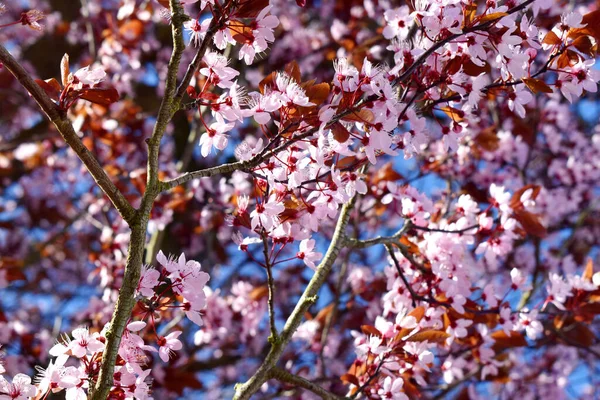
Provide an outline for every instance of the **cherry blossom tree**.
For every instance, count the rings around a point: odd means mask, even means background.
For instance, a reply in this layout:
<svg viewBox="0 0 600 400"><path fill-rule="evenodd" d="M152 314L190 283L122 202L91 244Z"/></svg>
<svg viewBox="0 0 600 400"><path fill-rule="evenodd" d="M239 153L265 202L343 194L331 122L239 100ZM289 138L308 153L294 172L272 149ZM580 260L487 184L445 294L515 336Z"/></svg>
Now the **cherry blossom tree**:
<svg viewBox="0 0 600 400"><path fill-rule="evenodd" d="M0 399L173 399L177 398L472 399L594 398L599 396L600 298L600 130L597 93L600 9L595 1L533 0L134 0L71 1L27 0L0 3L0 274Z"/></svg>

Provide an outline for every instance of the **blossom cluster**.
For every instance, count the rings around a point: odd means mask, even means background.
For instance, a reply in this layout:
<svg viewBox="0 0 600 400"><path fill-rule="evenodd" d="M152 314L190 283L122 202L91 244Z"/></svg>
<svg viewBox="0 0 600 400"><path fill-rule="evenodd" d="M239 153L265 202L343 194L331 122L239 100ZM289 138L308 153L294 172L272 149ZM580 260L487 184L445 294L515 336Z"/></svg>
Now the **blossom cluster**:
<svg viewBox="0 0 600 400"><path fill-rule="evenodd" d="M596 62L600 13L592 0L565 5L553 0L486 1L440 0L405 2L328 0L324 1L243 0L121 1L83 2L82 17L73 19L60 2L29 0L24 11L0 5L0 40L35 78L35 84L47 96L57 129L72 124L71 151L27 96L12 95L2 100L0 156L0 286L10 294L0 307L0 343L7 349L0 372L0 399L43 398L63 391L68 399L86 399L95 387L113 337L110 320L124 287L134 287L133 310L123 329L114 370L110 398L139 399L182 397L185 391L208 398L231 397L254 385L233 385L239 381L257 382L265 397L293 396L311 398L303 389L371 399L445 398L457 387L472 398L495 393L506 398L561 398L597 358L600 273L596 271L599 238L600 129L588 106L600 80ZM37 59L45 42L39 31L71 50L58 65ZM5 60L0 72L0 92L17 93L22 74L11 78L13 64ZM131 229L145 222L142 247L134 251ZM117 191L130 206L133 217L111 206ZM89 177L80 160L88 167L95 159L105 175ZM127 281L134 257L142 271L138 282ZM70 328L47 323L63 320L63 307ZM32 380L34 365L48 366ZM593 376L583 395L593 397ZM159 247L182 255L168 258ZM71 332L55 344L60 330Z"/></svg>

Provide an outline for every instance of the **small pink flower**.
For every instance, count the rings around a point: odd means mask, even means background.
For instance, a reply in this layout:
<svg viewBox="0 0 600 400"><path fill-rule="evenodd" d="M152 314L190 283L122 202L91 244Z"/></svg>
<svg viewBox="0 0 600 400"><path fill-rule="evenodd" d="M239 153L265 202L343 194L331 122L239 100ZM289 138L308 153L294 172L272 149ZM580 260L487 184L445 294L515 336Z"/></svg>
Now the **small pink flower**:
<svg viewBox="0 0 600 400"><path fill-rule="evenodd" d="M74 340L70 342L68 346L72 353L76 357L81 358L89 352L93 354L103 349L105 345L97 339L99 335L97 333L90 335L90 334L87 328L82 327L75 329L72 333Z"/></svg>
<svg viewBox="0 0 600 400"><path fill-rule="evenodd" d="M519 290L526 291L530 289L532 287L529 285L527 285L527 276L524 276L522 272L518 269L517 268L513 268L510 273L512 283L511 288L514 290Z"/></svg>
<svg viewBox="0 0 600 400"><path fill-rule="evenodd" d="M73 74L74 78L74 83L77 84L93 86L101 82L106 76L106 72L100 67L90 70L90 65L80 69Z"/></svg>
<svg viewBox="0 0 600 400"><path fill-rule="evenodd" d="M29 376L19 373L13 379L11 384L4 377L0 376L0 392L6 393L4 395L0 395L0 399L5 400L26 400L36 395L36 387L31 384L31 379Z"/></svg>
<svg viewBox="0 0 600 400"><path fill-rule="evenodd" d="M45 17L45 14L43 12L33 9L35 10L30 10L21 14L21 18L20 21L22 25L28 26L32 29L39 31L43 31L43 26L37 22Z"/></svg>
<svg viewBox="0 0 600 400"><path fill-rule="evenodd" d="M177 339L182 333L182 331L175 331L164 337L159 337L157 341L160 347L159 350L159 356L164 362L168 362L171 353L182 348L182 343Z"/></svg>
<svg viewBox="0 0 600 400"><path fill-rule="evenodd" d="M185 22L184 25L185 28L190 31L190 42L195 46L199 46L205 36L210 24L211 19L206 19L201 22L196 19L194 19Z"/></svg>
<svg viewBox="0 0 600 400"><path fill-rule="evenodd" d="M219 112L216 115L216 122L210 125L209 129L202 135L200 139L201 153L203 157L207 157L211 152L213 147L219 150L224 150L228 142L228 136L224 133L232 130L236 123L225 123L223 116Z"/></svg>
<svg viewBox="0 0 600 400"><path fill-rule="evenodd" d="M160 272L153 268L149 266L145 266L142 270L142 275L137 289L139 293L143 296L148 297L152 297L154 294L154 289L159 283Z"/></svg>
<svg viewBox="0 0 600 400"><path fill-rule="evenodd" d="M269 230L279 224L279 220L278 215L282 213L285 209L285 206L279 202L275 196L271 196L267 201L256 205L256 209L250 214L252 230L256 228L260 225L266 229Z"/></svg>
<svg viewBox="0 0 600 400"><path fill-rule="evenodd" d="M378 392L379 396L383 399L402 400L409 400L406 394L402 392L403 384L403 379L399 377L394 379L388 375L384 380L382 385Z"/></svg>
<svg viewBox="0 0 600 400"><path fill-rule="evenodd" d="M525 117L526 112L524 106L533 100L533 96L530 92L525 89L521 87L516 87L513 92L508 92L508 106L511 111L513 111L522 118L526 118Z"/></svg>
<svg viewBox="0 0 600 400"><path fill-rule="evenodd" d="M315 239L305 239L301 241L299 251L296 256L298 258L304 261L306 265L313 269L316 269L315 261L319 261L322 257L322 253L314 251L315 243Z"/></svg>

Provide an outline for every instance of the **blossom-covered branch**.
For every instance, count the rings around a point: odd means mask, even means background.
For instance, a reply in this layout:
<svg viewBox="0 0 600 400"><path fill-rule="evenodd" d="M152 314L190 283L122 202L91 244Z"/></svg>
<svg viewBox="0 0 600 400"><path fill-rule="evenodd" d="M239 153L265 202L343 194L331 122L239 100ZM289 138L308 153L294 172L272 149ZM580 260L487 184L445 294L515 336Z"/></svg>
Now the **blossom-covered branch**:
<svg viewBox="0 0 600 400"><path fill-rule="evenodd" d="M77 155L93 177L98 185L112 202L123 218L127 221L131 221L134 214L134 210L121 192L115 185L106 173L94 156L82 142L73 128L66 116L60 112L48 96L29 74L18 62L4 47L0 45L0 62L14 75L24 88L28 91L57 129L65 141Z"/></svg>

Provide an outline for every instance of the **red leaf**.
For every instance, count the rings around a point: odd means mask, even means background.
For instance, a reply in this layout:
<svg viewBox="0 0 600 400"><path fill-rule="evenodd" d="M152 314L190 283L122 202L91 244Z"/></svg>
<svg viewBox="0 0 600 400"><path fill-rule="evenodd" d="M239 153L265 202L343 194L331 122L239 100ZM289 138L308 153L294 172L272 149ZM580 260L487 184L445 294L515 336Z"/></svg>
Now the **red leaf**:
<svg viewBox="0 0 600 400"><path fill-rule="evenodd" d="M545 93L553 93L553 91L551 87L546 84L543 80L532 78L524 78L522 79L525 85L535 94L542 92Z"/></svg>
<svg viewBox="0 0 600 400"><path fill-rule="evenodd" d="M335 140L341 143L342 143L346 142L349 138L350 137L350 133L343 125L339 123L334 123L331 128Z"/></svg>
<svg viewBox="0 0 600 400"><path fill-rule="evenodd" d="M541 238L547 237L547 231L545 227L540 223L538 218L535 214L528 212L524 210L515 210L514 213L515 219L518 221L528 234Z"/></svg>
<svg viewBox="0 0 600 400"><path fill-rule="evenodd" d="M249 18L257 16L260 11L261 11L269 5L269 0L247 0L242 2L241 2L236 14L238 17L245 18Z"/></svg>
<svg viewBox="0 0 600 400"><path fill-rule="evenodd" d="M572 44L576 48L583 53L591 57L595 56L594 44L591 40L589 36L585 35L581 35L575 39L574 40Z"/></svg>
<svg viewBox="0 0 600 400"><path fill-rule="evenodd" d="M59 83L55 78L53 78L46 80L36 79L35 81L46 93L50 98L57 100L60 95L62 89Z"/></svg>
<svg viewBox="0 0 600 400"><path fill-rule="evenodd" d="M202 383L198 379L197 375L193 372L189 372L182 369L166 368L165 379L164 384L166 388L181 395L183 394L184 389L188 388L193 389L202 389L203 387Z"/></svg>
<svg viewBox="0 0 600 400"><path fill-rule="evenodd" d="M567 326L561 329L562 338L569 344L579 346L585 348L589 347L593 345L595 340L595 336L593 332L585 325L581 323L576 323Z"/></svg>
<svg viewBox="0 0 600 400"><path fill-rule="evenodd" d="M301 79L301 73L300 68L297 62L297 61L294 60L287 64L286 65L284 69L287 74L297 83L299 84L302 82Z"/></svg>
<svg viewBox="0 0 600 400"><path fill-rule="evenodd" d="M267 297L269 292L268 287L267 285L263 285L255 288L250 292L249 297L254 301L259 301Z"/></svg>
<svg viewBox="0 0 600 400"><path fill-rule="evenodd" d="M266 93L265 92L265 87L273 86L275 81L276 76L276 72L272 72L263 79L259 84L259 89L262 94Z"/></svg>
<svg viewBox="0 0 600 400"><path fill-rule="evenodd" d="M395 181L405 178L393 169L392 162L389 162L385 164L378 170L373 178L373 184L377 186L380 182Z"/></svg>
<svg viewBox="0 0 600 400"><path fill-rule="evenodd" d="M351 384L358 387L360 384L358 379L355 375L347 373L347 374L342 375L340 378L340 380L346 384Z"/></svg>
<svg viewBox="0 0 600 400"><path fill-rule="evenodd" d="M117 90L113 88L91 88L87 89L82 89L76 92L76 96L82 99L87 100L94 103L107 106L119 100L119 94Z"/></svg>
<svg viewBox="0 0 600 400"><path fill-rule="evenodd" d="M593 262L591 258L588 258L588 260L586 266L586 267L582 276L583 278L584 279L590 282L591 282L593 277L594 271Z"/></svg>
<svg viewBox="0 0 600 400"><path fill-rule="evenodd" d="M510 335L507 335L503 330L499 330L494 332L490 335L495 342L493 348L497 351L508 348L520 347L527 346L527 342L525 338L521 332L510 332Z"/></svg>
<svg viewBox="0 0 600 400"><path fill-rule="evenodd" d="M509 14L505 12L496 12L494 13L488 14L479 19L478 23L482 24L485 23L489 21L493 21L498 20L507 15Z"/></svg>
<svg viewBox="0 0 600 400"><path fill-rule="evenodd" d="M121 37L125 40L130 42L138 40L143 34L145 29L145 25L142 21L134 19L129 20L119 27L119 33Z"/></svg>
<svg viewBox="0 0 600 400"><path fill-rule="evenodd" d="M464 118L465 114L465 112L459 109L454 108L449 106L445 106L440 109L445 113L454 121L460 121Z"/></svg>
<svg viewBox="0 0 600 400"><path fill-rule="evenodd" d="M362 325L361 328L362 332L367 335L372 336L376 336L380 338L384 337L383 336L383 335L378 329L373 326L369 325Z"/></svg>
<svg viewBox="0 0 600 400"><path fill-rule="evenodd" d="M476 15L477 9L477 5L475 4L469 4L465 6L464 11L464 16L463 27L467 27L471 25Z"/></svg>
<svg viewBox="0 0 600 400"><path fill-rule="evenodd" d="M351 113L347 115L342 119L345 121L352 121L364 123L365 122L369 122L367 123L373 122L374 118L374 116L372 112L368 110L364 109L362 109L359 111L351 112Z"/></svg>
<svg viewBox="0 0 600 400"><path fill-rule="evenodd" d="M321 83L312 86L306 89L306 94L309 99L309 101L317 105L321 104L328 98L330 91L330 87L328 83Z"/></svg>
<svg viewBox="0 0 600 400"><path fill-rule="evenodd" d="M475 137L474 142L478 145L483 149L487 151L496 151L499 147L499 139L496 133L496 126L492 126L485 128Z"/></svg>
<svg viewBox="0 0 600 400"><path fill-rule="evenodd" d="M297 5L301 7L304 7L306 5L306 1L304 0L296 0Z"/></svg>
<svg viewBox="0 0 600 400"><path fill-rule="evenodd" d="M549 31L544 38L543 41L544 44L555 45L559 45L563 42L562 41L553 31Z"/></svg>
<svg viewBox="0 0 600 400"><path fill-rule="evenodd" d="M413 335L406 339L406 341L411 342L420 342L427 341L433 343L443 343L450 335L444 331L436 330L426 330L417 333Z"/></svg>

